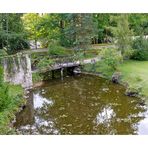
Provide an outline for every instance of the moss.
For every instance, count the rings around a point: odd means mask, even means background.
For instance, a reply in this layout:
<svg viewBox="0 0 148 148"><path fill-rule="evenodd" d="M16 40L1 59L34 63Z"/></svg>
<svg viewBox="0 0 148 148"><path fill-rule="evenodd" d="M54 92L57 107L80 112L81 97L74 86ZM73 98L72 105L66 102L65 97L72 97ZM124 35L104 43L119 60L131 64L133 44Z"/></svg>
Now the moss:
<svg viewBox="0 0 148 148"><path fill-rule="evenodd" d="M14 61L13 57L8 57L10 58L6 58L5 60L7 64L7 73L10 73L8 74L13 75L14 71L13 69L14 65Z"/></svg>
<svg viewBox="0 0 148 148"><path fill-rule="evenodd" d="M17 57L20 58L22 67L25 72L27 71L27 61L26 57L22 56L23 57Z"/></svg>

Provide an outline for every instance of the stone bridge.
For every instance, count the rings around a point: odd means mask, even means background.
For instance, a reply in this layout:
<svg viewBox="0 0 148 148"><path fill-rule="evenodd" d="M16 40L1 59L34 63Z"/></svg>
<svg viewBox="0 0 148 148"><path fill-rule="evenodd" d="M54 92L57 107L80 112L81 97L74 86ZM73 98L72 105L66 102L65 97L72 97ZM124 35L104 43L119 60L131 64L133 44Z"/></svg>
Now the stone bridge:
<svg viewBox="0 0 148 148"><path fill-rule="evenodd" d="M49 71L53 71L60 70L61 72L61 77L63 77L63 70L66 68L73 68L78 67L82 65L90 63L94 63L101 60L101 58L99 57L97 57L89 59L71 60L70 61L65 59L64 61L59 58L58 62L56 62L53 64L41 69L38 69L32 70L31 62L31 58L30 53L24 52L22 53L18 53L14 55L6 56L2 58L2 62L4 69L4 79L7 83L8 82L15 84L21 84L24 88L28 88L32 86L32 73L38 73L36 72L43 73Z"/></svg>

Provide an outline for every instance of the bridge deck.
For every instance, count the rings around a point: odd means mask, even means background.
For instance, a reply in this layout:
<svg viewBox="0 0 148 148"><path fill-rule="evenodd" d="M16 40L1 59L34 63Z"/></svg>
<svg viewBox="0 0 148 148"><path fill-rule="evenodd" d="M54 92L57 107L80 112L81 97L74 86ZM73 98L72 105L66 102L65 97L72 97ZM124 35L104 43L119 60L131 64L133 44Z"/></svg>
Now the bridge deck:
<svg viewBox="0 0 148 148"><path fill-rule="evenodd" d="M43 69L37 69L31 72L33 73L40 72L44 72L49 71L56 70L64 68L73 67L87 64L92 63L94 63L99 61L102 59L99 57L94 57L96 58L86 59L81 61L69 62L63 63L55 64L47 68L47 67Z"/></svg>

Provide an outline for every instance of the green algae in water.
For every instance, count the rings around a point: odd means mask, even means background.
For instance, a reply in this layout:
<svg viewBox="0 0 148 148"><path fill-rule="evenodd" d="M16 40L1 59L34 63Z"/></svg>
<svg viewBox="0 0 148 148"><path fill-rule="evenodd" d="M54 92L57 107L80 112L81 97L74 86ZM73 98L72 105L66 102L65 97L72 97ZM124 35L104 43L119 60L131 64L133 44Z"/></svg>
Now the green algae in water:
<svg viewBox="0 0 148 148"><path fill-rule="evenodd" d="M105 79L96 76L84 75L79 76L71 77L64 78L64 80L57 79L51 80L44 85L35 89L31 92L28 100L28 104L22 112L17 115L15 126L19 134L90 134L99 135L110 134L110 135L117 134L148 134L148 124L147 107L141 99L130 97L124 95L125 90L122 86L113 84Z"/></svg>

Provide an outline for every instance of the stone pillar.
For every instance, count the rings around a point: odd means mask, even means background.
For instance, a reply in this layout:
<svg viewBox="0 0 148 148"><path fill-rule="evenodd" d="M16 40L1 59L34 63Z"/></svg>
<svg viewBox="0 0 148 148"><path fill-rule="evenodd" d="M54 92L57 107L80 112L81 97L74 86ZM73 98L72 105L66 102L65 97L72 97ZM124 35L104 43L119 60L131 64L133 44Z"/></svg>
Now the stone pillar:
<svg viewBox="0 0 148 148"><path fill-rule="evenodd" d="M52 79L55 78L54 73L54 69L53 71L52 69L51 74Z"/></svg>
<svg viewBox="0 0 148 148"><path fill-rule="evenodd" d="M4 75L4 80L5 82L9 82L13 84L21 84L22 86L22 87L26 88L30 88L32 85L32 75L31 64L31 60L28 54L21 54L19 53L14 56L8 57L3 59Z"/></svg>

